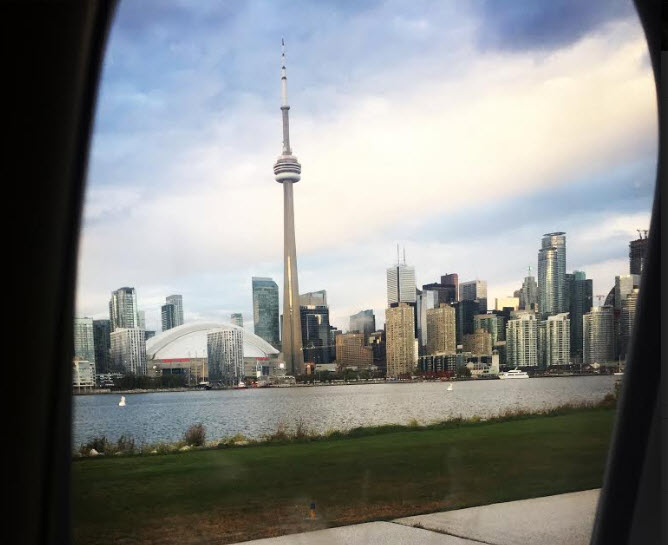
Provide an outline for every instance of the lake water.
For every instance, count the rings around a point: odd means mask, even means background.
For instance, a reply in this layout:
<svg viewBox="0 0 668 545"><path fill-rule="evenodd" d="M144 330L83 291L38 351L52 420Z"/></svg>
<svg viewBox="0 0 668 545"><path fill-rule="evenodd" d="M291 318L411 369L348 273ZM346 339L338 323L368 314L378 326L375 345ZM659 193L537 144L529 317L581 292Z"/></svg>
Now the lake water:
<svg viewBox="0 0 668 545"><path fill-rule="evenodd" d="M453 391L446 391L447 383L433 382L228 390L125 394L127 405L119 408L120 394L74 396L73 441L75 446L95 436L104 435L114 442L120 435L130 435L138 442L179 441L190 424L200 422L206 427L207 439L217 439L239 433L255 438L274 431L281 422L290 428L301 418L309 430L323 432L333 428L343 430L360 426L396 423L405 425L412 419L425 423L461 416L493 416L508 409L540 409L572 402L598 401L613 390L617 376L589 376L585 377L535 378L524 380L455 381Z"/></svg>

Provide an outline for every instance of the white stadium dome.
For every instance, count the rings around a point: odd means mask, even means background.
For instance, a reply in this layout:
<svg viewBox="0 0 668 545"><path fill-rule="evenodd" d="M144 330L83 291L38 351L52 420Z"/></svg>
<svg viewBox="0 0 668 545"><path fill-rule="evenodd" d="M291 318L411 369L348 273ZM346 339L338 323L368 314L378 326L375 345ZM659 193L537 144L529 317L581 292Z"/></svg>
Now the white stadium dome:
<svg viewBox="0 0 668 545"><path fill-rule="evenodd" d="M276 357L280 352L262 338L238 326L232 324L209 322L191 322L160 333L146 341L147 360L163 360L201 358L207 358L207 332L218 329L232 329L243 330L243 358L255 358Z"/></svg>

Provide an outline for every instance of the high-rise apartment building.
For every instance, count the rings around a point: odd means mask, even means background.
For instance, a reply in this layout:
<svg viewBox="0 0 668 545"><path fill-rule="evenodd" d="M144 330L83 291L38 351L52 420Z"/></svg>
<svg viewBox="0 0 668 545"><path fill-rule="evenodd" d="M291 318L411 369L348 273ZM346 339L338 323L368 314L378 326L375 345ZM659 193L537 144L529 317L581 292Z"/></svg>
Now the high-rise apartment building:
<svg viewBox="0 0 668 545"><path fill-rule="evenodd" d="M427 337L426 354L447 353L456 353L456 314L455 309L449 305L442 304L437 308L431 308L426 310L427 326Z"/></svg>
<svg viewBox="0 0 668 545"><path fill-rule="evenodd" d="M95 365L95 355L94 332L93 319L84 317L74 317L74 357L78 359L87 361Z"/></svg>
<svg viewBox="0 0 668 545"><path fill-rule="evenodd" d="M371 346L366 346L367 340L363 334L359 333L338 334L335 339L336 353L336 361L339 369L353 368L358 369L369 369L373 364L373 350Z"/></svg>
<svg viewBox="0 0 668 545"><path fill-rule="evenodd" d="M318 291L305 293L299 295L299 302L301 306L327 306L327 295L326 290L320 290Z"/></svg>
<svg viewBox="0 0 668 545"><path fill-rule="evenodd" d="M518 310L520 306L520 301L519 297L503 297L499 298L495 298L495 311L501 311L505 308L509 308L513 310Z"/></svg>
<svg viewBox="0 0 668 545"><path fill-rule="evenodd" d="M99 320L93 320L93 330L94 340L95 358L94 362L98 374L111 372L110 340L111 328L110 320L103 319Z"/></svg>
<svg viewBox="0 0 668 545"><path fill-rule="evenodd" d="M592 309L593 301L593 283L591 279L587 279L585 272L579 271L575 271L571 274L567 274L566 279L567 295L571 337L570 342L571 356L580 361L582 360L583 350L583 316Z"/></svg>
<svg viewBox="0 0 668 545"><path fill-rule="evenodd" d="M570 345L571 339L571 321L569 317L569 313L560 313L560 314L549 316L545 322L545 367L556 365L566 365L570 363L570 359L571 349Z"/></svg>
<svg viewBox="0 0 668 545"><path fill-rule="evenodd" d="M170 304L174 306L174 314L173 327L177 327L184 324L183 301L182 295L176 294L166 297L166 304Z"/></svg>
<svg viewBox="0 0 668 545"><path fill-rule="evenodd" d="M430 309L438 308L440 306L439 299L439 292L432 290L423 290L418 293L416 306L417 326L417 332L419 343L419 351L425 351L428 341L427 312Z"/></svg>
<svg viewBox="0 0 668 545"><path fill-rule="evenodd" d="M484 356L491 355L493 346L491 334L481 328L475 329L473 333L465 335L463 341L463 352L469 352L473 355L478 356Z"/></svg>
<svg viewBox="0 0 668 545"><path fill-rule="evenodd" d="M386 358L386 334L385 330L380 330L372 333L367 340L368 345L372 348L373 360L373 365L383 374L385 374L387 369Z"/></svg>
<svg viewBox="0 0 668 545"><path fill-rule="evenodd" d="M230 386L235 386L244 379L243 341L243 330L235 328L220 328L212 330L207 333L207 353L208 377L210 382L217 382Z"/></svg>
<svg viewBox="0 0 668 545"><path fill-rule="evenodd" d="M237 326L243 328L243 317L242 313L232 313L230 317L230 321L232 324Z"/></svg>
<svg viewBox="0 0 668 545"><path fill-rule="evenodd" d="M252 277L252 284L254 333L275 347L280 347L279 332L279 296L278 287L276 283L273 279L265 277Z"/></svg>
<svg viewBox="0 0 668 545"><path fill-rule="evenodd" d="M403 263L399 263L387 269L387 294L388 306L400 303L416 303L416 290L415 271L414 267L406 265L405 258Z"/></svg>
<svg viewBox="0 0 668 545"><path fill-rule="evenodd" d="M110 345L112 367L114 372L121 372L127 374L142 375L146 375L147 371L147 363L145 339L145 330L138 328L116 328L110 335Z"/></svg>
<svg viewBox="0 0 668 545"><path fill-rule="evenodd" d="M145 313L146 312L142 310L138 310L137 313L137 326L141 329L146 329Z"/></svg>
<svg viewBox="0 0 668 545"><path fill-rule="evenodd" d="M538 364L538 326L536 318L533 313L526 312L508 321L506 328L506 360L508 366L515 367L536 367Z"/></svg>
<svg viewBox="0 0 668 545"><path fill-rule="evenodd" d="M566 269L566 237L564 232L556 232L543 235L542 246L538 253L538 305L539 311L543 317L569 311L566 307L565 279Z"/></svg>
<svg viewBox="0 0 668 545"><path fill-rule="evenodd" d="M531 267L529 267L528 274L524 279L520 292L519 301L519 308L523 310L536 310L538 301L538 286L535 278L531 273Z"/></svg>
<svg viewBox="0 0 668 545"><path fill-rule="evenodd" d="M459 284L459 300L477 300L479 307L479 313L483 314L487 312L487 282L483 280L474 280L472 281L463 282Z"/></svg>
<svg viewBox="0 0 668 545"><path fill-rule="evenodd" d="M464 300L460 300L453 305L455 310L456 322L456 338L457 344L462 344L464 336L474 332L474 318L479 312L479 301Z"/></svg>
<svg viewBox="0 0 668 545"><path fill-rule="evenodd" d="M176 327L175 305L171 304L166 304L161 306L161 315L162 331L166 331L175 327Z"/></svg>
<svg viewBox="0 0 668 545"><path fill-rule="evenodd" d="M319 364L332 362L335 353L331 337L331 329L329 319L329 308L325 305L300 305L301 331L302 337L301 341L303 348L303 362Z"/></svg>
<svg viewBox="0 0 668 545"><path fill-rule="evenodd" d="M641 275L643 270L647 252L648 243L647 232L645 232L645 236L643 238L641 230L639 239L634 240L629 243L629 269L630 274Z"/></svg>
<svg viewBox="0 0 668 545"><path fill-rule="evenodd" d="M386 309L386 350L387 376L397 378L401 375L413 373L417 362L417 340L415 336L415 329L414 308L407 304L401 303L396 306Z"/></svg>
<svg viewBox="0 0 668 545"><path fill-rule="evenodd" d="M490 334L492 345L493 345L500 341L505 339L505 321L494 314L483 314L474 316L474 332L480 328ZM503 334L499 335L501 331Z"/></svg>
<svg viewBox="0 0 668 545"><path fill-rule="evenodd" d="M592 364L596 363L601 364L612 362L615 360L615 352L614 309L612 306L605 305L597 307L592 307L590 311L583 316L583 360L585 364Z"/></svg>
<svg viewBox="0 0 668 545"><path fill-rule="evenodd" d="M373 310L369 309L367 310L363 310L349 317L349 332L354 333L359 333L363 335L363 341L366 346L369 336L376 330L375 317Z"/></svg>
<svg viewBox="0 0 668 545"><path fill-rule="evenodd" d="M137 298L135 289L131 287L123 287L112 292L109 307L111 327L112 332L120 328L126 329L139 327L138 318Z"/></svg>
<svg viewBox="0 0 668 545"><path fill-rule="evenodd" d="M640 282L640 276L636 274L629 274L625 275L620 275L615 277L614 307L621 310L623 301L626 299L627 295L631 294L635 288L639 288Z"/></svg>

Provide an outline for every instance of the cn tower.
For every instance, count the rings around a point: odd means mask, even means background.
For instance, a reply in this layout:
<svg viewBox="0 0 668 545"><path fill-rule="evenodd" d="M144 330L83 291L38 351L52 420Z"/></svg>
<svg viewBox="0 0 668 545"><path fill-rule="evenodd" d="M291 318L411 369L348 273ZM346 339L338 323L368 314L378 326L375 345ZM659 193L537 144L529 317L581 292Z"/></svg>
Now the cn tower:
<svg viewBox="0 0 668 545"><path fill-rule="evenodd" d="M274 172L276 181L283 184L284 204L284 278L283 303L282 348L287 372L294 376L303 373L303 357L297 265L294 220L293 185L300 180L301 166L297 159L292 153L289 136L289 108L287 97L287 81L285 57L285 45L282 39L281 72L281 103L283 138L282 152L274 166Z"/></svg>

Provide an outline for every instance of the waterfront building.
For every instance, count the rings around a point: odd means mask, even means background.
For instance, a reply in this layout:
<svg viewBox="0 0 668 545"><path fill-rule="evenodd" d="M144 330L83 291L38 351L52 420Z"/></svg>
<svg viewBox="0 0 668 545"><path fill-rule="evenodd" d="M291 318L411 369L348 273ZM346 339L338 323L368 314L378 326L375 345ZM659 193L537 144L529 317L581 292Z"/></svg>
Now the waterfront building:
<svg viewBox="0 0 668 545"><path fill-rule="evenodd" d="M224 327L207 331L207 364L209 381L229 386L235 386L243 380L245 372L244 365L243 341L244 333L241 328L231 327Z"/></svg>
<svg viewBox="0 0 668 545"><path fill-rule="evenodd" d="M137 298L135 289L131 287L123 287L112 292L109 304L109 312L112 332L120 328L127 329L139 327L137 309Z"/></svg>
<svg viewBox="0 0 668 545"><path fill-rule="evenodd" d="M506 362L509 367L536 367L538 364L538 326L536 318L533 313L526 312L521 314L507 322L506 335Z"/></svg>
<svg viewBox="0 0 668 545"><path fill-rule="evenodd" d="M463 282L459 284L459 300L477 300L479 307L479 313L483 314L487 312L487 282L483 280L474 280L472 281Z"/></svg>
<svg viewBox="0 0 668 545"><path fill-rule="evenodd" d="M301 342L303 349L303 361L316 364L333 362L334 357L334 345L332 337L333 335L329 320L329 308L324 305L300 305L300 328L302 337Z"/></svg>
<svg viewBox="0 0 668 545"><path fill-rule="evenodd" d="M375 317L373 310L367 309L350 316L349 321L349 332L354 333L356 332L362 334L364 338L364 344L367 344L369 336L376 330Z"/></svg>
<svg viewBox="0 0 668 545"><path fill-rule="evenodd" d="M538 286L535 278L531 273L531 266L528 269L528 274L524 279L519 296L519 309L526 310L536 310L538 301Z"/></svg>
<svg viewBox="0 0 668 545"><path fill-rule="evenodd" d="M499 336L500 331L505 332L505 322L502 317L500 317L494 314L482 314L474 316L474 332L480 328L490 334L492 346L499 341L505 339L505 335Z"/></svg>
<svg viewBox="0 0 668 545"><path fill-rule="evenodd" d="M475 315L479 314L479 301L461 300L454 304L456 323L456 341L458 345L463 343L464 336L474 332L474 319Z"/></svg>
<svg viewBox="0 0 668 545"><path fill-rule="evenodd" d="M176 294L166 297L166 304L170 304L174 306L174 310L173 327L177 327L183 325L184 321L183 304L183 299L182 295Z"/></svg>
<svg viewBox="0 0 668 545"><path fill-rule="evenodd" d="M175 312L175 306L172 304L166 304L161 306L161 315L162 331L166 331L175 327L176 327L175 323L176 319Z"/></svg>
<svg viewBox="0 0 668 545"><path fill-rule="evenodd" d="M75 357L73 361L72 384L75 390L81 390L92 389L95 385L95 363Z"/></svg>
<svg viewBox="0 0 668 545"><path fill-rule="evenodd" d="M412 373L417 363L417 340L415 336L414 308L405 303L400 303L396 306L386 309L386 348L387 376L397 378L401 375Z"/></svg>
<svg viewBox="0 0 668 545"><path fill-rule="evenodd" d="M619 338L620 354L620 358L626 359L629 354L630 342L631 342L635 317L637 301L639 292L639 288L634 288L632 292L628 294L622 303L620 322L620 333Z"/></svg>
<svg viewBox="0 0 668 545"><path fill-rule="evenodd" d="M643 270L647 253L648 244L647 231L644 232L644 237L642 231L639 232L640 238L632 241L629 244L629 273L635 275L641 275Z"/></svg>
<svg viewBox="0 0 668 545"><path fill-rule="evenodd" d="M475 329L473 333L465 335L463 339L463 352L469 352L476 356L491 355L493 346L491 334L481 328Z"/></svg>
<svg viewBox="0 0 668 545"><path fill-rule="evenodd" d="M337 335L335 339L336 349L336 361L339 370L350 368L358 370L370 368L373 364L373 349L369 346L365 346L365 336L361 333L349 333Z"/></svg>
<svg viewBox="0 0 668 545"><path fill-rule="evenodd" d="M439 300L439 304L444 303L448 304L456 302L460 300L459 293L459 281L457 273L447 273L441 276L441 285L444 286L447 291L447 295L446 300L440 301Z"/></svg>
<svg viewBox="0 0 668 545"><path fill-rule="evenodd" d="M145 338L145 330L138 328L118 328L110 333L110 347L112 367L114 372L121 372L125 374L142 375L147 375L146 345Z"/></svg>
<svg viewBox="0 0 668 545"><path fill-rule="evenodd" d="M243 328L243 317L242 313L232 313L230 317L230 320L232 324L237 326Z"/></svg>
<svg viewBox="0 0 668 545"><path fill-rule="evenodd" d="M427 334L426 353L431 354L442 353L447 354L456 352L456 314L455 309L451 306L442 304L437 308L431 308L426 310Z"/></svg>
<svg viewBox="0 0 668 545"><path fill-rule="evenodd" d="M84 317L75 317L73 326L74 332L74 357L83 360L87 361L95 365L95 355L94 332L93 319Z"/></svg>
<svg viewBox="0 0 668 545"><path fill-rule="evenodd" d="M570 322L571 337L570 342L571 355L575 360L582 361L583 341L583 316L592 309L593 301L593 283L591 279L587 279L584 271L576 271L566 275L566 289Z"/></svg>
<svg viewBox="0 0 668 545"><path fill-rule="evenodd" d="M538 305L539 311L544 318L550 315L567 312L565 289L566 259L566 237L564 232L546 233L542 239L540 249L538 253Z"/></svg>
<svg viewBox="0 0 668 545"><path fill-rule="evenodd" d="M583 360L585 364L591 364L595 363L602 364L615 361L614 307L610 306L605 305L597 307L592 307L590 311L583 316Z"/></svg>
<svg viewBox="0 0 668 545"><path fill-rule="evenodd" d="M273 279L266 277L252 277L253 314L254 326L254 333L276 348L280 346L279 330L279 293L277 284Z"/></svg>
<svg viewBox="0 0 668 545"><path fill-rule="evenodd" d="M545 367L556 365L566 365L570 363L570 358L571 350L570 346L571 338L571 321L569 317L569 313L561 313L548 317L545 323Z"/></svg>
<svg viewBox="0 0 668 545"><path fill-rule="evenodd" d="M416 293L415 270L413 266L407 266L405 259L405 252L403 263L397 262L397 264L388 268L386 272L387 280L387 294L388 306L401 303L416 303Z"/></svg>
<svg viewBox="0 0 668 545"><path fill-rule="evenodd" d="M517 297L503 297L499 298L495 298L495 311L501 311L505 308L510 308L513 310L518 310L520 306L520 299Z"/></svg>
<svg viewBox="0 0 668 545"><path fill-rule="evenodd" d="M110 347L110 341L111 325L110 320L104 319L99 320L93 320L93 329L95 357L94 360L97 374L108 373L111 371Z"/></svg>
<svg viewBox="0 0 668 545"><path fill-rule="evenodd" d="M427 311L439 307L439 293L436 291L428 290L418 291L416 307L417 325L417 332L419 343L419 349L420 353L426 349L428 342Z"/></svg>
<svg viewBox="0 0 668 545"><path fill-rule="evenodd" d="M319 290L319 291L304 293L306 294L300 294L299 298L299 302L301 306L327 306L327 297L326 290Z"/></svg>
<svg viewBox="0 0 668 545"><path fill-rule="evenodd" d="M296 157L292 153L289 134L289 108L287 96L287 81L284 43L282 43L281 68L281 104L283 137L282 152L274 166L275 180L283 185L284 209L284 271L282 341L283 356L285 360L286 370L289 375L295 376L303 373L304 358L302 340L297 261L294 221L294 206L293 187L301 178L301 166Z"/></svg>

